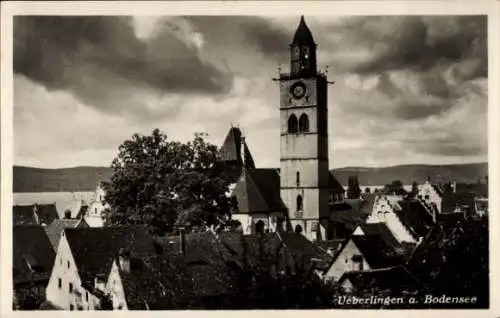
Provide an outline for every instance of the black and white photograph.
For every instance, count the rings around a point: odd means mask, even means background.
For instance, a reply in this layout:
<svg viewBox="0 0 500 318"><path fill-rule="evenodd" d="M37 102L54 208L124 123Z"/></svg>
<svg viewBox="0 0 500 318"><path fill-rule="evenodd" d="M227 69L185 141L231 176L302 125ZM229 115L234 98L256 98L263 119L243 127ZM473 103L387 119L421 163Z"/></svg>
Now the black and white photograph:
<svg viewBox="0 0 500 318"><path fill-rule="evenodd" d="M98 14L17 14L12 17L12 163L5 168L12 172L12 202L1 211L9 216L9 239L12 243L12 285L1 289L11 294L11 310L116 311L151 310L448 309L491 309L491 279L488 128L489 78L488 13L427 14L336 14L334 2L325 13L315 14L298 8L288 14L267 12L263 3L260 14L227 14L224 10L193 14Z"/></svg>

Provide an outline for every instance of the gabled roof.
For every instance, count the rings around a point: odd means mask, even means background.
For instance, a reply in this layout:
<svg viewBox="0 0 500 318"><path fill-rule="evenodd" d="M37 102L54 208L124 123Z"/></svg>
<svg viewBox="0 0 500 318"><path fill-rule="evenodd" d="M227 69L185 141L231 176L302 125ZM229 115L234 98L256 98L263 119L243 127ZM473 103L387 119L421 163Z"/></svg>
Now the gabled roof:
<svg viewBox="0 0 500 318"><path fill-rule="evenodd" d="M418 239L419 237L423 237L433 228L435 224L431 215L422 204L419 200L410 199L406 199L398 202L401 207L401 211L396 211L397 216L403 225L407 228L411 235Z"/></svg>
<svg viewBox="0 0 500 318"><path fill-rule="evenodd" d="M134 259L131 260L131 269L128 273L120 269L118 259L116 260L119 270L128 310L146 310L177 308L185 307L187 302L193 291L190 280L183 269L182 263L179 258L172 255L165 256L161 255L155 257Z"/></svg>
<svg viewBox="0 0 500 318"><path fill-rule="evenodd" d="M51 224L54 220L59 218L58 212L55 204L37 204L35 205L37 212L38 216L41 224L47 224L45 225Z"/></svg>
<svg viewBox="0 0 500 318"><path fill-rule="evenodd" d="M115 227L64 229L64 232L68 242L83 284L87 288L91 288L94 284L94 279L99 275L108 274L112 264L120 249L124 248L128 249L133 257L142 257L153 256L157 254L154 242L146 227L142 226L113 226Z"/></svg>
<svg viewBox="0 0 500 318"><path fill-rule="evenodd" d="M357 212L346 202L340 203L334 203L330 205L330 209L329 220L335 223L344 224L347 228L352 229L356 228L358 225L363 224L366 220L370 214L361 213Z"/></svg>
<svg viewBox="0 0 500 318"><path fill-rule="evenodd" d="M56 255L48 238L42 226L36 225L18 225L13 227L13 280L14 284L40 280L47 280L50 276Z"/></svg>
<svg viewBox="0 0 500 318"><path fill-rule="evenodd" d="M304 18L302 15L298 27L294 35L292 43L293 45L310 46L315 46L315 44L314 39L310 30L305 22Z"/></svg>
<svg viewBox="0 0 500 318"><path fill-rule="evenodd" d="M13 223L14 225L18 225L37 224L34 213L33 212L33 205L27 205L19 206L21 205L17 205L13 206Z"/></svg>
<svg viewBox="0 0 500 318"><path fill-rule="evenodd" d="M355 244L366 261L372 269L377 269L389 267L402 264L404 260L404 255L403 251L398 251L395 247L391 246L379 235L353 235L351 238L354 243Z"/></svg>
<svg viewBox="0 0 500 318"><path fill-rule="evenodd" d="M364 234L368 236L378 236L383 239L384 242L389 246L395 248L400 246L399 242L394 236L385 223L381 222L379 223L371 223L361 224L360 227Z"/></svg>
<svg viewBox="0 0 500 318"><path fill-rule="evenodd" d="M219 151L219 160L227 162L234 162L243 167L243 162L241 156L242 137L242 133L240 129L236 127L231 127L224 141L222 146ZM255 168L255 164L252 156L249 150L246 142L245 141L244 158L245 167L250 168Z"/></svg>
<svg viewBox="0 0 500 318"><path fill-rule="evenodd" d="M232 196L236 198L238 208L236 213L254 213L259 212L263 213L278 212L284 212L287 210L281 198L280 191L280 177L276 169L245 169L237 183L233 191Z"/></svg>
<svg viewBox="0 0 500 318"><path fill-rule="evenodd" d="M334 192L334 193L341 194L345 193L345 189L343 187L334 175L332 171L329 171L329 184L330 190Z"/></svg>
<svg viewBox="0 0 500 318"><path fill-rule="evenodd" d="M50 225L43 227L55 251L57 252L58 245L62 234L63 230L67 228L88 227L88 224L82 219L56 219Z"/></svg>
<svg viewBox="0 0 500 318"><path fill-rule="evenodd" d="M375 270L347 272L339 279L339 284L341 284L347 280L351 283L355 291L361 292L366 291L370 292L374 288L380 290L388 290L393 293L399 293L403 291L415 291L420 285L417 279L403 266L390 267L392 268Z"/></svg>
<svg viewBox="0 0 500 318"><path fill-rule="evenodd" d="M296 264L302 268L325 269L329 265L332 260L332 257L317 245L306 238L302 235L294 232L279 232L278 235L293 258Z"/></svg>

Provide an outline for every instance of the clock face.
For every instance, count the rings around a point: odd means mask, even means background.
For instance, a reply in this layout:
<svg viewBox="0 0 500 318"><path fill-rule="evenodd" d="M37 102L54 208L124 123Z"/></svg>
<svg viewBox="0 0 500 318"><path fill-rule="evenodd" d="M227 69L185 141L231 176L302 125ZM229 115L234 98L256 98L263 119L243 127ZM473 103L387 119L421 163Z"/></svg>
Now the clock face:
<svg viewBox="0 0 500 318"><path fill-rule="evenodd" d="M305 95L306 89L305 84L302 82L296 82L296 83L292 85L291 90L290 90L294 98L298 99L303 97Z"/></svg>

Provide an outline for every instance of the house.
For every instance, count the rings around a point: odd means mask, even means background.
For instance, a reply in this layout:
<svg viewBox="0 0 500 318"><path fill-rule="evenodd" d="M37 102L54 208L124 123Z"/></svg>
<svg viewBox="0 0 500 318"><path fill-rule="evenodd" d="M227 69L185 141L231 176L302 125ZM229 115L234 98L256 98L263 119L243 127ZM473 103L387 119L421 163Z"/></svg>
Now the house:
<svg viewBox="0 0 500 318"><path fill-rule="evenodd" d="M361 202L361 200L357 200L349 204L347 201L334 203L330 205L330 213L328 217L322 220L326 224L327 231L326 236L326 240L341 239L347 240L355 228L361 224L365 223L370 214L366 213L364 208L370 204Z"/></svg>
<svg viewBox="0 0 500 318"><path fill-rule="evenodd" d="M59 216L55 204L35 204L31 205L13 205L13 225L31 224L46 225L50 224L54 220L59 218Z"/></svg>
<svg viewBox="0 0 500 318"><path fill-rule="evenodd" d="M385 223L390 230L399 242L416 243L426 235L427 231L435 225L435 220L436 214L432 212L433 210L421 200L417 199L406 199L396 196L377 195L371 215L367 218L366 223Z"/></svg>
<svg viewBox="0 0 500 318"><path fill-rule="evenodd" d="M392 234L390 230L383 224L365 224L358 227L348 241L334 257L332 262L323 273L323 277L327 280L337 281L344 273L352 271L362 271L386 268L398 265L403 263L408 253Z"/></svg>
<svg viewBox="0 0 500 318"><path fill-rule="evenodd" d="M394 267L363 271L355 271L347 272L339 279L338 284L340 285L344 292L360 295L371 295L375 294L378 296L388 295L395 296L409 294L418 290L420 283L404 266L396 266Z"/></svg>
<svg viewBox="0 0 500 318"><path fill-rule="evenodd" d="M101 227L105 224L102 216L102 212L110 206L105 202L105 191L101 183L96 188L93 198L90 202L88 208L87 212L84 217L85 220L90 227Z"/></svg>
<svg viewBox="0 0 500 318"><path fill-rule="evenodd" d="M45 300L46 294L46 289L53 266L55 257L55 253L49 240L42 226L38 225L15 225L13 228L13 280L15 308L20 309L37 309L40 304Z"/></svg>
<svg viewBox="0 0 500 318"><path fill-rule="evenodd" d="M126 250L121 250L112 265L106 284L106 292L110 295L112 303L113 309L118 310L149 310L189 308L193 299L193 286L191 278L187 273L180 257L172 254L167 255L161 255L148 258L131 258Z"/></svg>
<svg viewBox="0 0 500 318"><path fill-rule="evenodd" d="M446 184L432 184L428 179L419 189L418 198L430 205L435 207L439 214L446 213L456 213L477 214L476 207L474 203L474 199L483 199L487 200L488 196L488 183L475 183L470 184L464 183L459 183L455 182Z"/></svg>
<svg viewBox="0 0 500 318"><path fill-rule="evenodd" d="M57 219L48 225L44 227L44 229L53 247L55 252L57 252L58 247L60 239L64 229L69 228L88 228L89 226L84 219Z"/></svg>
<svg viewBox="0 0 500 318"><path fill-rule="evenodd" d="M56 259L47 288L47 300L60 308L68 310L92 310L100 308L101 299L104 295L106 279L116 256L121 248L128 248L134 256L140 257L145 256L153 256L162 252L155 244L146 227L142 226L114 226L116 227L93 228L66 228L62 233L58 247Z"/></svg>

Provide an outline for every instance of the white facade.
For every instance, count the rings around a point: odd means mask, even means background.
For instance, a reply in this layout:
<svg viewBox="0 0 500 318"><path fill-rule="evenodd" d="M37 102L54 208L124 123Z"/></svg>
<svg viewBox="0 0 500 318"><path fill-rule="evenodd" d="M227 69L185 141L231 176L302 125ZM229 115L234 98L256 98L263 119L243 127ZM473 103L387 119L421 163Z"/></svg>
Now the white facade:
<svg viewBox="0 0 500 318"><path fill-rule="evenodd" d="M264 224L264 231L268 230L270 232L275 232L277 229L277 222L278 218L283 218L283 213L279 212L269 214L261 213L251 213L253 214L245 213L234 213L231 217L232 219L240 222L243 230L243 234L247 235L248 234L254 234L255 230L255 226L257 222L262 221ZM285 223L283 223L283 227L285 227Z"/></svg>
<svg viewBox="0 0 500 318"><path fill-rule="evenodd" d="M105 197L105 192L103 188L99 185L96 189L92 200L89 205L85 219L87 223L88 223L90 227L104 227L104 222L102 214L105 209L109 207L109 205L105 203L104 199Z"/></svg>
<svg viewBox="0 0 500 318"><path fill-rule="evenodd" d="M337 281L341 278L344 273L352 271L363 271L371 269L352 239L351 239L342 250L335 260L331 266L324 275L324 279L333 281ZM354 256L362 257L361 261L355 261Z"/></svg>
<svg viewBox="0 0 500 318"><path fill-rule="evenodd" d="M442 198L441 196L435 189L429 181L425 181L427 182L420 186L419 187L419 191L418 195L421 196L421 200L425 202L430 205L434 203L437 209L438 213L442 213Z"/></svg>
<svg viewBox="0 0 500 318"><path fill-rule="evenodd" d="M367 218L366 223L385 223L387 227L398 241L399 242L417 243L417 241L411 234L408 230L401 222L397 215L401 208L396 202L397 198L396 196L377 196L373 207L371 215Z"/></svg>
<svg viewBox="0 0 500 318"><path fill-rule="evenodd" d="M48 285L46 290L47 300L56 306L66 310L95 310L99 305L99 299L81 286L81 280L69 244L63 231L63 233L60 240L54 265Z"/></svg>
<svg viewBox="0 0 500 318"><path fill-rule="evenodd" d="M125 294L119 270L116 259L113 263L110 273L108 277L105 289L107 293L111 296L112 303L113 305L113 309L118 310L128 310Z"/></svg>

